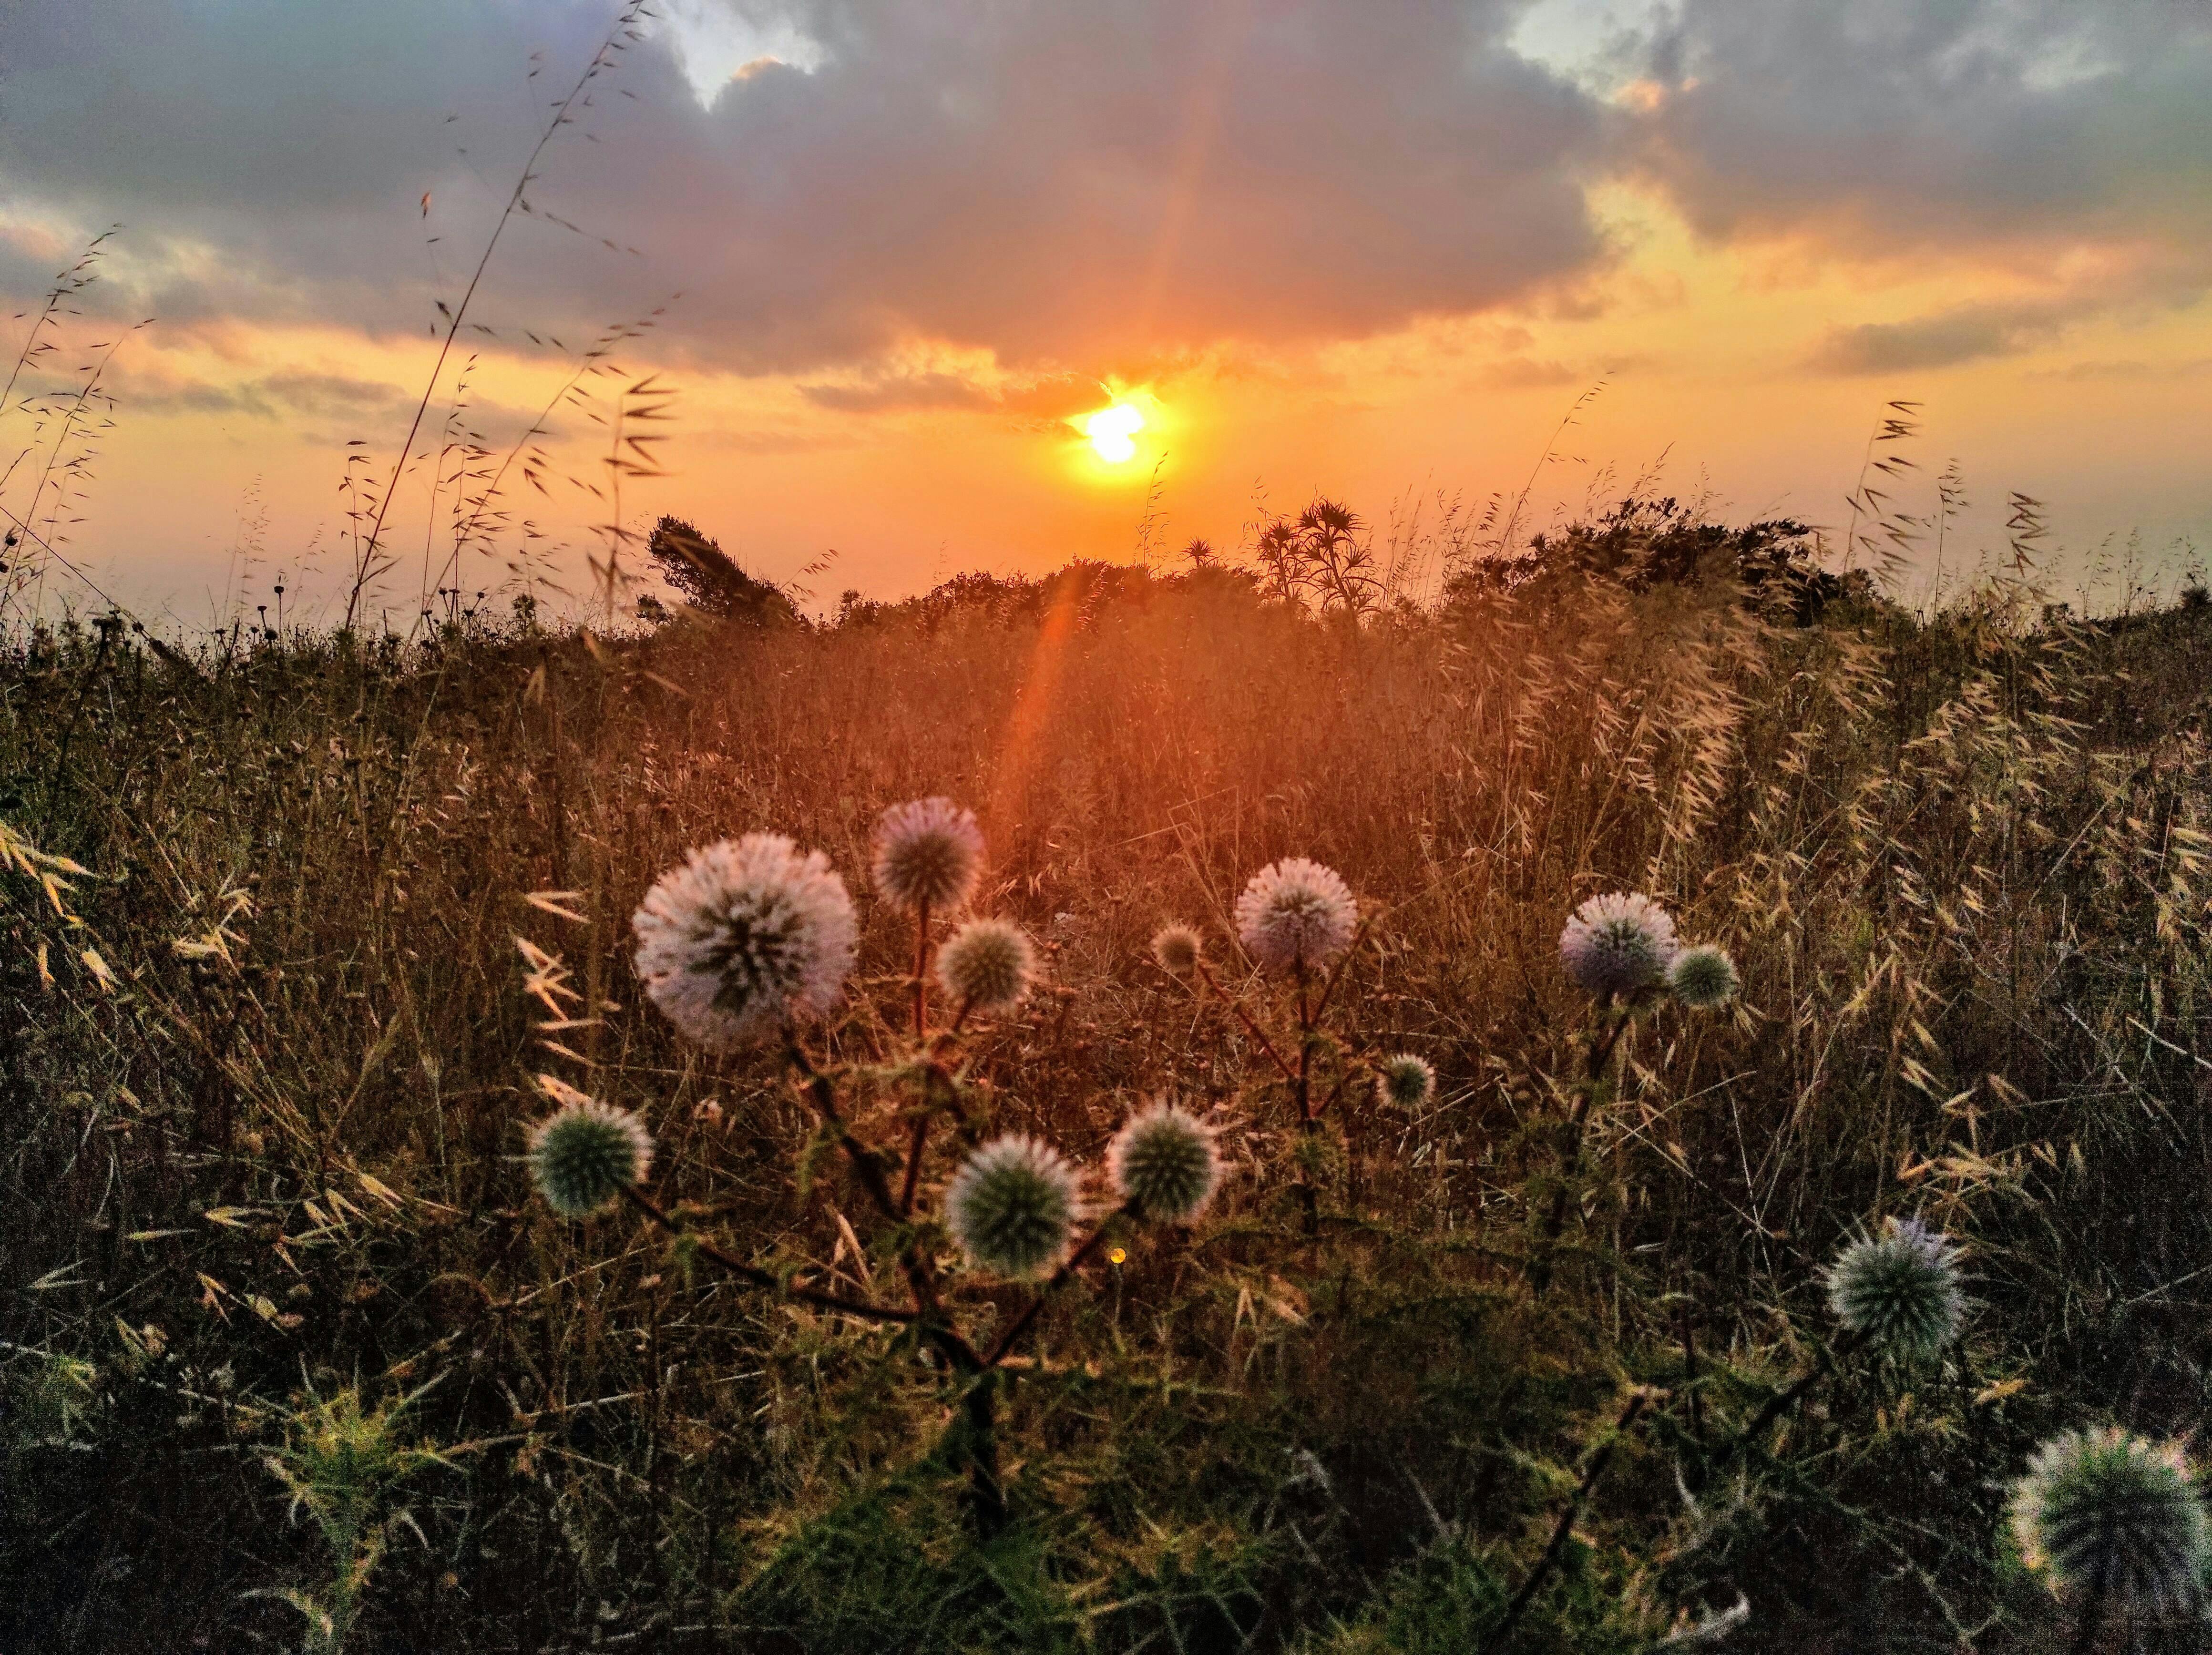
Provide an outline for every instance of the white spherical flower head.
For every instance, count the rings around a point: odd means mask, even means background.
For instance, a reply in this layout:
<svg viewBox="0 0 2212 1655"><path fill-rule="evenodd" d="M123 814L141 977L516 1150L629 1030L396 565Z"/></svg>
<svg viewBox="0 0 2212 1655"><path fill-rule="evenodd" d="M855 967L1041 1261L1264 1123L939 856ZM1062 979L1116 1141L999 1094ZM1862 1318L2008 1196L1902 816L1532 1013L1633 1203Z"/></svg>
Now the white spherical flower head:
<svg viewBox="0 0 2212 1655"><path fill-rule="evenodd" d="M1357 903L1341 877L1334 870L1309 858L1291 858L1269 864L1253 877L1236 903L1235 918L1240 942L1262 970L1276 971L1325 967L1348 946L1358 925Z"/></svg>
<svg viewBox="0 0 2212 1655"><path fill-rule="evenodd" d="M880 819L874 836L872 872L878 893L897 910L912 912L926 906L941 912L955 909L969 900L979 879L983 853L983 840L974 813L942 797L933 797L890 807Z"/></svg>
<svg viewBox="0 0 2212 1655"><path fill-rule="evenodd" d="M1413 1112L1424 1106L1434 1097L1437 1083L1434 1068L1415 1054L1400 1053L1384 1061L1377 1070L1376 1087L1379 1100L1403 1111Z"/></svg>
<svg viewBox="0 0 2212 1655"><path fill-rule="evenodd" d="M532 1130L526 1157L532 1182L550 1207L563 1217L580 1218L596 1212L615 1198L624 1187L642 1182L651 1167L653 1143L645 1126L630 1112L586 1097L568 1102Z"/></svg>
<svg viewBox="0 0 2212 1655"><path fill-rule="evenodd" d="M1133 1115L1111 1141L1107 1152L1108 1170L1116 1193L1137 1216L1159 1222L1191 1223L1201 1215L1221 1177L1212 1131L1189 1113L1163 1102Z"/></svg>
<svg viewBox="0 0 2212 1655"><path fill-rule="evenodd" d="M1570 977L1584 991L1599 998L1635 997L1662 985L1680 949L1672 918L1649 896L1633 893L1616 893L1589 898L1578 907L1564 929L1559 944L1562 962Z"/></svg>
<svg viewBox="0 0 2212 1655"><path fill-rule="evenodd" d="M1016 1279L1038 1276L1059 1263L1066 1252L1077 1213L1079 1189L1076 1171L1051 1147L1025 1135L1000 1137L975 1151L957 1172L945 1192L945 1218L953 1236L975 1266L996 1275Z"/></svg>
<svg viewBox="0 0 2212 1655"><path fill-rule="evenodd" d="M1170 923L1156 932L1151 944L1153 957L1161 968L1176 976L1186 976L1195 969L1201 957L1202 942L1198 932L1190 926L1178 923Z"/></svg>
<svg viewBox="0 0 2212 1655"><path fill-rule="evenodd" d="M1018 1003L1029 992L1035 976L1035 951L1026 935L1009 922L994 918L979 918L965 923L940 947L937 961L939 979L947 996L957 1004L986 1013L1004 1010Z"/></svg>
<svg viewBox="0 0 2212 1655"><path fill-rule="evenodd" d="M2055 1588L2087 1597L2101 1582L2124 1609L2159 1615L2198 1609L2212 1560L2212 1536L2194 1476L2178 1444L2149 1442L2115 1427L2061 1434L2040 1449L2014 1489L2009 1516L2026 1563Z"/></svg>
<svg viewBox="0 0 2212 1655"><path fill-rule="evenodd" d="M691 851L684 865L665 873L649 891L631 921L638 941L635 967L650 997L686 1037L711 1050L727 1050L770 1033L793 1014L821 1015L836 1003L854 961L856 936L854 910L842 881L819 851L801 854L785 835L756 833Z"/></svg>
<svg viewBox="0 0 2212 1655"><path fill-rule="evenodd" d="M1668 985L1678 1001L1689 1009L1701 1010L1717 1009L1734 1000L1740 991L1740 978L1731 956L1722 948L1708 944L1686 948L1677 955L1667 973Z"/></svg>
<svg viewBox="0 0 2212 1655"><path fill-rule="evenodd" d="M1826 1274L1831 1307L1844 1327L1905 1361L1924 1361L1938 1356L1956 1336L1966 1310L1954 1242L1942 1232L1910 1218L1893 1221L1882 1237L1864 1237L1847 1246Z"/></svg>

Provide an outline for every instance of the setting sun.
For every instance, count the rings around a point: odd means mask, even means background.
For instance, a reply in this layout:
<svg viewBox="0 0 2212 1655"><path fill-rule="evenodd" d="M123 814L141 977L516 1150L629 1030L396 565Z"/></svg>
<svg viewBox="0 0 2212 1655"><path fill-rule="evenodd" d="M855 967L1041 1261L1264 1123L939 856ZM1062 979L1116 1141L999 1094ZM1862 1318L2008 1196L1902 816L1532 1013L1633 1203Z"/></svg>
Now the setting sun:
<svg viewBox="0 0 2212 1655"><path fill-rule="evenodd" d="M1134 433L1144 427L1146 421L1139 409L1127 403L1120 403L1087 416L1083 427L1099 458L1105 463L1117 464L1132 459L1135 453Z"/></svg>

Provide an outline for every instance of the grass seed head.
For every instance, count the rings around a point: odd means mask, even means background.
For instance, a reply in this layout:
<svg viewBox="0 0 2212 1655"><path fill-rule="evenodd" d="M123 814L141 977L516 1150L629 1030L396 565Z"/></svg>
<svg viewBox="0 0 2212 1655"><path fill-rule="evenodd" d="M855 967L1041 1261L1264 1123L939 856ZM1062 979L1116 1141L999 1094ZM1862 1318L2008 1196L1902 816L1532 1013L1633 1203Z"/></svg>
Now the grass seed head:
<svg viewBox="0 0 2212 1655"><path fill-rule="evenodd" d="M2100 1583L2130 1610L2194 1610L2203 1600L2208 1569L2212 1567L2212 1537L2193 1476L2177 1443L2154 1444L2115 1427L2066 1433L2043 1446L2014 1488L2010 1519L2027 1564L2058 1590L2086 1594Z"/></svg>
<svg viewBox="0 0 2212 1655"><path fill-rule="evenodd" d="M1435 1094L1437 1082L1434 1067L1416 1055L1400 1053L1383 1061L1376 1073L1376 1092L1380 1101L1410 1112L1425 1106Z"/></svg>
<svg viewBox="0 0 2212 1655"><path fill-rule="evenodd" d="M1235 918L1240 941L1258 966L1270 972L1325 967L1349 945L1358 924L1357 902L1336 871L1305 858L1291 858L1267 865L1252 878L1236 904Z"/></svg>
<svg viewBox="0 0 2212 1655"><path fill-rule="evenodd" d="M935 796L890 807L880 818L874 837L872 871L878 893L897 910L912 912L925 906L940 912L958 908L970 898L979 878L983 854L983 838L972 811Z"/></svg>
<svg viewBox="0 0 2212 1655"><path fill-rule="evenodd" d="M1566 923L1559 943L1562 962L1569 976L1587 992L1601 999L1635 997L1662 983L1680 949L1672 919L1654 900L1639 893L1613 893L1585 900Z"/></svg>
<svg viewBox="0 0 2212 1655"><path fill-rule="evenodd" d="M1726 950L1716 945L1704 944L1685 949L1676 956L1668 972L1668 984L1677 999L1685 1006L1698 1010L1717 1009L1735 1000L1741 984L1735 963Z"/></svg>
<svg viewBox="0 0 2212 1655"><path fill-rule="evenodd" d="M1841 1325L1905 1361L1923 1361L1938 1355L1956 1335L1965 1311L1955 1244L1942 1232L1909 1218L1893 1221L1884 1235L1863 1237L1847 1246L1827 1272L1830 1304Z"/></svg>
<svg viewBox="0 0 2212 1655"><path fill-rule="evenodd" d="M1211 1131L1188 1113L1170 1104L1160 1102L1132 1116L1111 1140L1106 1155L1109 1172L1117 1195L1140 1217L1158 1222L1190 1223L1201 1215L1219 1181L1220 1166Z"/></svg>
<svg viewBox="0 0 2212 1655"><path fill-rule="evenodd" d="M532 1130L527 1158L532 1182L550 1207L565 1218L581 1218L604 1209L625 1187L642 1182L650 1169L653 1142L645 1126L629 1112L592 1099L568 1102Z"/></svg>
<svg viewBox="0 0 2212 1655"><path fill-rule="evenodd" d="M757 832L691 851L684 865L665 872L649 891L631 921L638 941L635 967L650 997L686 1037L710 1050L725 1051L769 1034L792 1014L820 1015L836 1003L853 963L857 931L853 905L842 882L819 851L801 854L787 836Z"/></svg>
<svg viewBox="0 0 2212 1655"><path fill-rule="evenodd" d="M995 918L977 918L963 924L940 948L937 961L939 979L946 994L957 1003L987 1013L1011 1009L1028 995L1035 977L1035 950L1025 933L1011 923Z"/></svg>
<svg viewBox="0 0 2212 1655"><path fill-rule="evenodd" d="M952 1179L945 1197L946 1220L954 1237L975 1266L994 1275L1017 1279L1038 1276L1056 1264L1066 1252L1077 1213L1079 1185L1077 1173L1054 1149L1024 1134L997 1137L974 1152Z"/></svg>

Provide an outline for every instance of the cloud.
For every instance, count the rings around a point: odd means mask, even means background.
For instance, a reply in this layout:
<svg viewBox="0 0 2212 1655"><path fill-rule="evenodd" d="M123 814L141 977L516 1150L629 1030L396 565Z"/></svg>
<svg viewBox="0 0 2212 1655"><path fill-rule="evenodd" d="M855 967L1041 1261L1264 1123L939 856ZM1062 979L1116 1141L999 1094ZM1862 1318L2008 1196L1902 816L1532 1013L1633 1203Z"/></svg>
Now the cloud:
<svg viewBox="0 0 2212 1655"><path fill-rule="evenodd" d="M535 215L509 226L481 306L547 328L580 328L681 288L665 328L677 348L740 368L801 373L865 363L915 336L981 348L1014 366L1110 369L1134 352L1358 336L1522 299L1585 273L1607 255L1584 197L1616 118L1601 100L1518 55L1507 41L1518 0L1412 0L1372 10L1314 0L1112 0L1088 6L948 4L943 0L701 0L684 8L687 33L648 33L549 149L528 195ZM25 8L12 22L0 170L17 205L86 223L123 217L142 256L131 298L168 316L290 317L418 330L459 288L544 110L591 52L608 9L579 0L389 0L374 7L301 5L295 0L77 0ZM717 5L739 21L729 38L799 41L806 64L753 60L702 105L699 54Z"/></svg>
<svg viewBox="0 0 2212 1655"><path fill-rule="evenodd" d="M1670 193L1697 229L1712 238L1821 232L1832 250L1881 259L1924 248L1965 251L1980 245L2068 246L2087 240L2202 247L2212 227L2212 126L2202 116L2212 96L2212 9L2165 0L1681 0L1679 14L1646 35L1634 164Z"/></svg>
<svg viewBox="0 0 2212 1655"><path fill-rule="evenodd" d="M969 379L941 372L888 377L859 384L804 384L798 387L803 396L816 405L839 411L867 413L939 409L987 409L999 407L1000 400Z"/></svg>
<svg viewBox="0 0 2212 1655"><path fill-rule="evenodd" d="M2063 313L2048 306L2001 306L1967 305L1902 322L1864 324L1833 330L1815 352L1809 365L1820 371L1844 374L1862 374L1946 367L2024 351L2050 341L2063 326Z"/></svg>

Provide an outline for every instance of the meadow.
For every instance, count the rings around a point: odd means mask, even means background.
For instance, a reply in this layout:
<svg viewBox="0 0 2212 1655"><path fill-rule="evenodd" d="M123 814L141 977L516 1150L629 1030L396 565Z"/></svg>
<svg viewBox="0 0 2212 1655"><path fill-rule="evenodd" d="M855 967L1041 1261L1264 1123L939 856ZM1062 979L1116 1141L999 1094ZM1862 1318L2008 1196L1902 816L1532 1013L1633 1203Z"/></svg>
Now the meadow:
<svg viewBox="0 0 2212 1655"><path fill-rule="evenodd" d="M110 621L18 633L0 664L0 1646L38 1650L1513 1651L2196 1649L2189 1607L2054 1592L2007 1525L2013 1482L2054 1433L2110 1422L2164 1442L2203 1420L2212 1228L2207 953L2212 608L2197 601L2093 625L2045 605L2023 561L1927 616L1854 584L1753 577L1740 542L1614 535L1411 604L1290 600L1238 571L1072 568L1043 583L974 579L820 623L665 607L659 624L595 632L478 614L418 639L242 632L190 649ZM836 1130L771 1045L715 1054L681 1040L637 979L630 914L689 847L759 829L824 852L856 899L860 955L842 1007L805 1036L842 1102ZM969 1266L933 1217L959 1156L985 1130L1031 1133L1092 1167L1133 1107L1168 1098L1210 1123L1224 1176L1200 1222L1119 1228L1048 1298ZM940 794L975 809L988 850L973 911L1014 920L1036 943L1042 980L1020 1005L911 1046L915 933L870 887L870 834L887 806ZM1741 995L1714 1012L1656 1003L1613 1025L1561 969L1561 926L1588 897L1641 890L1735 960ZM1956 1333L1915 1361L1840 1334L1825 1273L1840 1249L1906 1216L1956 1237L1968 1303ZM1241 951L1229 917L1248 878L1285 856L1340 872L1363 921L1324 1015ZM570 1092L634 1110L654 1138L650 1199L572 1222L532 1192L528 1130ZM996 1508L986 1510L946 1366L914 1319L868 1319L828 1300L892 1304L916 1268L973 1337L1020 1332L995 1389ZM899 1148L933 1087L951 1121L917 1157L920 1222L879 1214L839 1131ZM1198 929L1220 992L1154 958L1166 922ZM1434 1092L1376 1086L1376 1065L1402 1052L1434 1067Z"/></svg>

